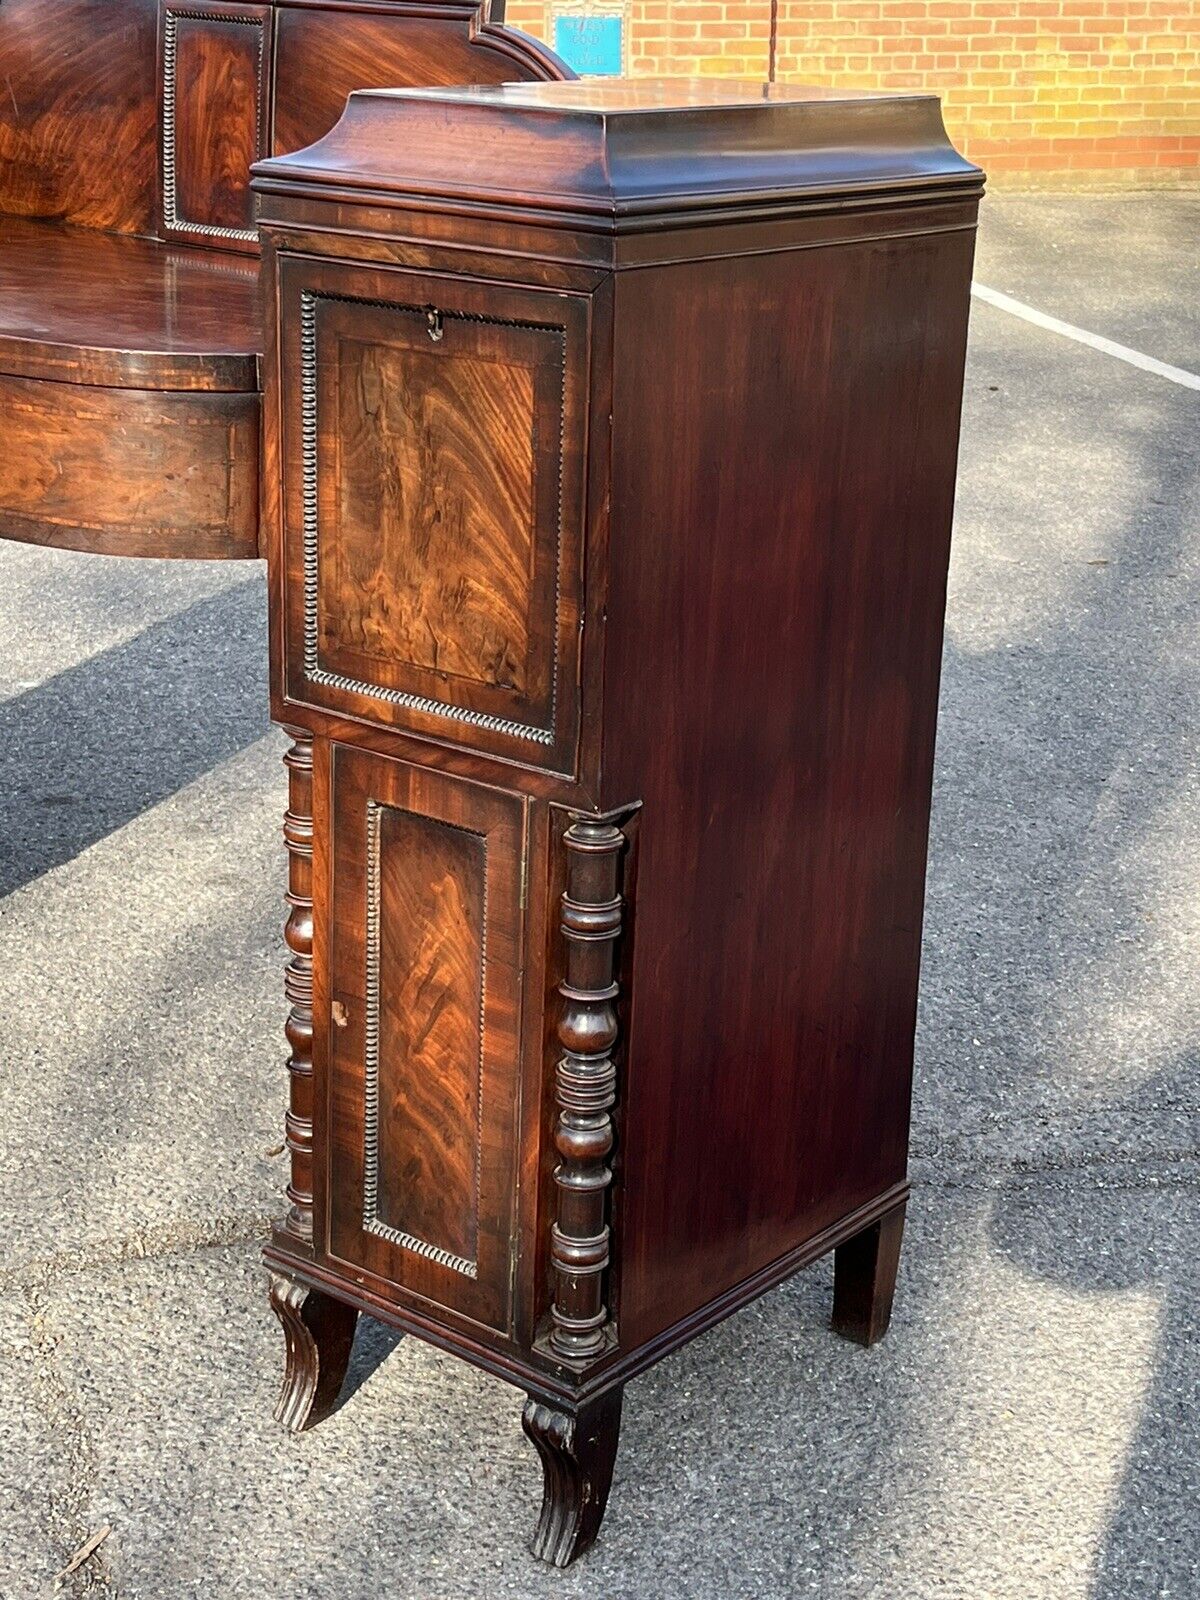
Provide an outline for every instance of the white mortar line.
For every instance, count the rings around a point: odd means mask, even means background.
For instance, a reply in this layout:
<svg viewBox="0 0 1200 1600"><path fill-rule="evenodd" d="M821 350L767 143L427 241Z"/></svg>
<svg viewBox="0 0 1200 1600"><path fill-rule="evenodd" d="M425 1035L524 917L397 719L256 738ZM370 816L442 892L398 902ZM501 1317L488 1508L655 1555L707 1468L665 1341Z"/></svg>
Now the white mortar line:
<svg viewBox="0 0 1200 1600"><path fill-rule="evenodd" d="M973 283L971 292L977 298L1001 310L1023 319L1034 325L1069 338L1189 389L1200 391L1200 375L1160 361L1131 348L1046 314L1022 302L979 283Z"/></svg>

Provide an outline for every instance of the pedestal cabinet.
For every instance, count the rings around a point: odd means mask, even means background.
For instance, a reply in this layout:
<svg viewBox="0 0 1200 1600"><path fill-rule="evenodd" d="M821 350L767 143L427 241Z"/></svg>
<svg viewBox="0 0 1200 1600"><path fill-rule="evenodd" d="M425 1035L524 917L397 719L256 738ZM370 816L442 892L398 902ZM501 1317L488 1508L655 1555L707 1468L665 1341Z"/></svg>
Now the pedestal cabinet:
<svg viewBox="0 0 1200 1600"><path fill-rule="evenodd" d="M680 81L358 93L321 143L255 169L270 299L266 442L275 715L291 732L290 1209L266 1253L289 1354L280 1415L294 1428L314 1423L335 1402L360 1309L455 1352L528 1392L523 1422L546 1467L536 1553L565 1565L596 1536L609 1486L626 1380L821 1253L836 1251L834 1328L866 1344L886 1329L900 1245L930 783L972 250L981 175L948 146L935 99Z"/></svg>

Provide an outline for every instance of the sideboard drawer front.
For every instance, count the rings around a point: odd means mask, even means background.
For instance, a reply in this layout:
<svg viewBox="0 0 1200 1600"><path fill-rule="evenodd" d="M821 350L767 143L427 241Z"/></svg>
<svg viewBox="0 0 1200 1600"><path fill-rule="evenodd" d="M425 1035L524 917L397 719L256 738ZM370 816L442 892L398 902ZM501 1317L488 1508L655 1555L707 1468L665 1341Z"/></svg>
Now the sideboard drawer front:
<svg viewBox="0 0 1200 1600"><path fill-rule="evenodd" d="M588 301L580 297L383 269L334 266L285 257L280 268L285 357L297 370L284 423L289 698L561 771L572 771L576 737Z"/></svg>
<svg viewBox="0 0 1200 1600"><path fill-rule="evenodd" d="M337 1176L329 1191L330 1253L408 1292L501 1331L509 1328L516 1174L515 1123L518 1078L522 862L526 803L517 797L360 751L335 746L332 775L332 890L328 936L329 1126Z"/></svg>

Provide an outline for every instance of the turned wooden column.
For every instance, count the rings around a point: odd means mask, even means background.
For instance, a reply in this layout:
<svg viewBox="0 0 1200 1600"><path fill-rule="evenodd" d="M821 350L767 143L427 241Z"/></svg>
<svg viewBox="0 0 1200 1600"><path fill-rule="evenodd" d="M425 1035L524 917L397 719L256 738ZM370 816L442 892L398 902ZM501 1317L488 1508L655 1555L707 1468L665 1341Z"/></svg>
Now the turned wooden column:
<svg viewBox="0 0 1200 1600"><path fill-rule="evenodd" d="M293 742L284 758L289 775L289 802L283 827L288 853L288 916L283 935L290 954L285 973L285 994L290 1006L284 1030L289 1044L289 1104L285 1119L286 1142L291 1164L287 1196L289 1205L285 1221L286 1232L310 1245L312 1241L313 991L313 906L312 895L313 817L312 813L313 741L305 730L288 725Z"/></svg>
<svg viewBox="0 0 1200 1600"><path fill-rule="evenodd" d="M282 1233L302 1246L300 1255L311 1255L313 1246L312 1148L313 1144L313 740L304 729L288 726L293 742L284 758L289 775L289 801L283 828L289 859L287 900L290 909L284 932L290 954L285 973L285 993L290 1006L284 1030L289 1044L289 1104L284 1125L291 1166L287 1194L289 1202ZM270 1277L270 1303L283 1328L286 1345L285 1371L275 1415L290 1431L299 1432L316 1424L335 1408L350 1360L358 1312L354 1307L292 1277L277 1260Z"/></svg>
<svg viewBox="0 0 1200 1600"><path fill-rule="evenodd" d="M626 839L612 817L577 817L563 836L568 856L567 887L561 901L561 931L567 943L567 973L558 990L563 1002L556 1033L565 1052L557 1064L555 1145L561 1159L554 1175L558 1202L551 1232L551 1261L555 1279L549 1345L556 1354L575 1360L592 1360L604 1350L608 1312L604 1300L604 1275L609 1264L608 1191L613 1177L609 1161L615 1139L611 1112L617 1091L614 1053L617 1037L615 943L621 931L622 899L619 890L620 854Z"/></svg>

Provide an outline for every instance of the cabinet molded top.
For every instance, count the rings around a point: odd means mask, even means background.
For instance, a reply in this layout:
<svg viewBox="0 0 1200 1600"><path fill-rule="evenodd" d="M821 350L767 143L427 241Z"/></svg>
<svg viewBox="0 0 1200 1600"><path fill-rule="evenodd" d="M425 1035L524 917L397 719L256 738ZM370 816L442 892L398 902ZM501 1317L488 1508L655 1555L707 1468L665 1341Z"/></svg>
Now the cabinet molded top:
<svg viewBox="0 0 1200 1600"><path fill-rule="evenodd" d="M831 200L895 203L899 200L975 196L984 175L955 151L946 134L937 97L710 79L596 80L355 92L340 122L325 138L304 150L257 165L255 187L263 194L311 193L314 186L394 204L415 198L521 210L527 220L572 220L572 226L619 233L740 212L777 214L810 210Z"/></svg>

